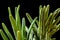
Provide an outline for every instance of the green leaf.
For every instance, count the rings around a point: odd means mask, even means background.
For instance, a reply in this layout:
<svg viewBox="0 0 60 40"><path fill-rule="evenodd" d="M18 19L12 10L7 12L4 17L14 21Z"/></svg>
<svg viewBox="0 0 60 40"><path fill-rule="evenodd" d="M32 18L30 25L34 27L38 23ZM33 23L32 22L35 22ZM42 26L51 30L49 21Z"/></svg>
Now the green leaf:
<svg viewBox="0 0 60 40"><path fill-rule="evenodd" d="M51 19L50 24L53 22L59 13L60 12L60 8L58 8L58 9L54 11L52 16Z"/></svg>
<svg viewBox="0 0 60 40"><path fill-rule="evenodd" d="M60 19L60 18L59 16L56 20L52 20L55 22L53 24L53 22L49 25L49 29L48 32L51 32L49 31L53 29L56 28L57 23L59 23Z"/></svg>
<svg viewBox="0 0 60 40"><path fill-rule="evenodd" d="M19 14L20 5L17 6L19 7L15 7L15 13L16 25L21 32L21 22Z"/></svg>
<svg viewBox="0 0 60 40"><path fill-rule="evenodd" d="M9 38L10 40L14 40L11 34L4 23L2 23L2 26L5 32Z"/></svg>
<svg viewBox="0 0 60 40"><path fill-rule="evenodd" d="M51 18L53 13L50 13L50 14L45 24L46 30L47 32L49 28L52 24L50 24Z"/></svg>
<svg viewBox="0 0 60 40"><path fill-rule="evenodd" d="M51 32L48 33L50 33L50 37L51 36L59 30L60 30L59 26L60 28L60 23L57 25L56 25L54 29L53 28Z"/></svg>
<svg viewBox="0 0 60 40"><path fill-rule="evenodd" d="M11 23L14 34L15 38L16 38L18 28L17 28L15 19L13 17L11 13L10 7L8 7L9 14L9 18Z"/></svg>
<svg viewBox="0 0 60 40"><path fill-rule="evenodd" d="M59 23L60 19L60 15L55 21L53 24L53 25L57 25L55 24Z"/></svg>
<svg viewBox="0 0 60 40"><path fill-rule="evenodd" d="M25 30L28 34L28 28L29 27L25 26Z"/></svg>
<svg viewBox="0 0 60 40"><path fill-rule="evenodd" d="M46 6L45 5L42 9L42 13L43 11L42 16L42 35L44 38L45 34L45 16L46 18L45 13Z"/></svg>
<svg viewBox="0 0 60 40"><path fill-rule="evenodd" d="M26 13L26 15L30 23L32 23L33 20L31 16L29 15L31 14ZM37 27L35 23L34 23L33 27L35 31L36 33L37 31ZM36 23L38 23L38 21L36 19Z"/></svg>
<svg viewBox="0 0 60 40"><path fill-rule="evenodd" d="M16 25L16 23L12 17L13 16L10 16L10 20L13 30L13 31L15 35L16 38L16 34L18 29Z"/></svg>
<svg viewBox="0 0 60 40"><path fill-rule="evenodd" d="M32 28L29 36L29 40L32 40L33 39L33 35L34 33Z"/></svg>
<svg viewBox="0 0 60 40"><path fill-rule="evenodd" d="M10 7L8 7L9 16L12 16Z"/></svg>
<svg viewBox="0 0 60 40"><path fill-rule="evenodd" d="M53 13L50 13L50 14L45 24L45 26L49 26L48 25L51 19Z"/></svg>
<svg viewBox="0 0 60 40"><path fill-rule="evenodd" d="M54 11L52 19L55 19L59 13L60 12L60 8L59 8Z"/></svg>
<svg viewBox="0 0 60 40"><path fill-rule="evenodd" d="M22 40L26 40L26 36L27 38L25 29L26 23L25 22L25 18L22 18Z"/></svg>
<svg viewBox="0 0 60 40"><path fill-rule="evenodd" d="M29 28L29 33L31 30L31 29L37 18L38 17L36 17L31 24Z"/></svg>
<svg viewBox="0 0 60 40"><path fill-rule="evenodd" d="M15 19L16 19L17 7L15 7Z"/></svg>
<svg viewBox="0 0 60 40"><path fill-rule="evenodd" d="M47 7L45 9L45 22L48 18L49 10L50 6L48 4Z"/></svg>
<svg viewBox="0 0 60 40"><path fill-rule="evenodd" d="M7 36L5 34L2 29L0 29L0 33L3 39L4 40L8 40Z"/></svg>
<svg viewBox="0 0 60 40"><path fill-rule="evenodd" d="M33 27L33 25L37 19L37 17L36 17L31 24L28 31L27 37L29 38L29 33L30 35L31 30Z"/></svg>
<svg viewBox="0 0 60 40"><path fill-rule="evenodd" d="M20 31L17 31L17 40L22 40L21 33Z"/></svg>
<svg viewBox="0 0 60 40"><path fill-rule="evenodd" d="M40 37L40 40L41 40L42 28L42 5L40 5L39 8L39 24L38 29Z"/></svg>

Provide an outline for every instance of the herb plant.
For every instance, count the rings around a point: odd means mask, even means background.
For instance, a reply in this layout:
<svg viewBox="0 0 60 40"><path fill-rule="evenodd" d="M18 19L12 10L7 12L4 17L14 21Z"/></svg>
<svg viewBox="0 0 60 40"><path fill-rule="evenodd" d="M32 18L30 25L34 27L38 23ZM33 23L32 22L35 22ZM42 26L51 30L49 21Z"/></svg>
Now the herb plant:
<svg viewBox="0 0 60 40"><path fill-rule="evenodd" d="M39 17L35 17L33 20L29 13L26 13L26 16L30 23L29 29L26 25L26 21L24 17L22 18L22 22L20 17L19 14L20 5L17 6L19 7L15 7L15 19L12 15L12 13L10 7L8 7L9 17L13 31L15 38L15 40L56 40L56 38L51 38L54 33L55 35L55 31L56 33L59 29L60 31L60 21L59 23L60 19L60 16L57 17L58 13L59 15L60 9L60 8L57 9L53 12L49 13L49 10L50 6L49 5L45 6L40 5L39 8ZM2 23L2 26L5 32L4 33L2 29L0 29L0 33L3 39L4 40L14 40L14 38L13 37L4 23ZM6 34L5 35L5 33L6 33Z"/></svg>

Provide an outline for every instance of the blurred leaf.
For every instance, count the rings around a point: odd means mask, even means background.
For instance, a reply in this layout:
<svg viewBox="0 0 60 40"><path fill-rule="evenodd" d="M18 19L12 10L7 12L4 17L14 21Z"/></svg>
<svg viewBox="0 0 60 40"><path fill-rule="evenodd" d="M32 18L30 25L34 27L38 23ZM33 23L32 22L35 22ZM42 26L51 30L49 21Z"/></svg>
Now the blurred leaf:
<svg viewBox="0 0 60 40"><path fill-rule="evenodd" d="M21 33L20 31L17 31L17 40L22 40Z"/></svg>
<svg viewBox="0 0 60 40"><path fill-rule="evenodd" d="M21 22L19 14L20 5L17 6L19 7L15 7L15 13L16 25L21 32Z"/></svg>
<svg viewBox="0 0 60 40"><path fill-rule="evenodd" d="M39 8L39 24L38 28L40 39L41 40L42 28L42 5L40 5Z"/></svg>
<svg viewBox="0 0 60 40"><path fill-rule="evenodd" d="M13 17L11 13L10 7L8 7L9 14L9 18L11 23L14 34L15 38L16 38L18 28L17 28L15 19Z"/></svg>
<svg viewBox="0 0 60 40"><path fill-rule="evenodd" d="M59 26L60 28L60 23L54 27L56 28L51 30L53 31L49 32L50 36L51 36L59 30L60 30Z"/></svg>
<svg viewBox="0 0 60 40"><path fill-rule="evenodd" d="M3 39L4 40L8 40L7 36L5 34L2 29L0 29L0 33Z"/></svg>
<svg viewBox="0 0 60 40"><path fill-rule="evenodd" d="M46 18L45 13L46 6L43 6L42 11L42 37L45 37L45 16Z"/></svg>
<svg viewBox="0 0 60 40"><path fill-rule="evenodd" d="M48 26L49 24L53 13L50 13L50 14L45 24L45 26Z"/></svg>
<svg viewBox="0 0 60 40"><path fill-rule="evenodd" d="M59 13L60 12L60 8L59 8L54 11L52 19L55 19Z"/></svg>
<svg viewBox="0 0 60 40"><path fill-rule="evenodd" d="M45 9L45 22L48 18L49 10L50 6L48 4L47 7Z"/></svg>
<svg viewBox="0 0 60 40"><path fill-rule="evenodd" d="M31 14L26 13L26 15L30 23L32 23L33 20L31 16L29 15ZM35 23L34 23L33 27L36 32L37 32L37 27ZM38 22L37 19L36 22Z"/></svg>
<svg viewBox="0 0 60 40"><path fill-rule="evenodd" d="M25 30L28 34L28 28L29 27L25 26Z"/></svg>
<svg viewBox="0 0 60 40"><path fill-rule="evenodd" d="M22 18L22 40L26 40L26 36L27 38L25 28L26 27L25 18Z"/></svg>
<svg viewBox="0 0 60 40"><path fill-rule="evenodd" d="M5 32L9 38L10 40L14 40L11 34L4 23L2 23L2 26Z"/></svg>
<svg viewBox="0 0 60 40"><path fill-rule="evenodd" d="M33 27L33 25L37 19L37 17L36 17L31 24L28 31L27 37L29 38L29 33L30 35L31 30Z"/></svg>
<svg viewBox="0 0 60 40"><path fill-rule="evenodd" d="M37 18L38 17L36 17L31 24L29 28L29 33L31 30L31 29Z"/></svg>
<svg viewBox="0 0 60 40"><path fill-rule="evenodd" d="M55 21L53 24L54 25L56 25L60 20L60 15Z"/></svg>
<svg viewBox="0 0 60 40"><path fill-rule="evenodd" d="M29 40L33 40L33 37L34 33L32 28L29 36Z"/></svg>
<svg viewBox="0 0 60 40"><path fill-rule="evenodd" d="M49 26L49 33L50 31L51 30L53 29L56 28L57 23L60 21L60 17L59 17L55 20L54 24L53 21Z"/></svg>

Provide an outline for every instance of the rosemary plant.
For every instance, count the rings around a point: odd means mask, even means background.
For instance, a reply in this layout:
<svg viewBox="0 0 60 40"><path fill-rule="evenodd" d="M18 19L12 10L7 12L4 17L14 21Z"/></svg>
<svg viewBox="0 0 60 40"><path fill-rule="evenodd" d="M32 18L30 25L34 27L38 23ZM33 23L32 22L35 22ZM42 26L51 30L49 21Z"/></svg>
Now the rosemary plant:
<svg viewBox="0 0 60 40"><path fill-rule="evenodd" d="M34 18L33 20L32 17L30 16L30 14L26 13L26 16L31 24L30 24L29 28L26 26L25 18L22 18L22 22L19 15L19 9L20 9L20 5L18 5L18 7L15 7L15 18L12 16L12 13L10 7L8 7L8 12L9 12L9 19L10 19L11 24L15 38L15 40L56 40L56 38L51 38L54 33L57 32L58 30L60 30L60 23L59 22L60 21L60 16L57 17L58 14L59 14L60 11L60 8L56 9L54 12L52 12L49 14L49 5L46 6L43 6L41 5L39 6L39 17L38 18L39 20L37 20L37 17ZM14 40L13 36L11 34L6 26L4 23L2 23L2 26L5 32L4 33L2 29L0 29L0 33L3 39L3 40ZM6 33L6 36L5 33ZM49 15L48 15L49 14ZM57 18L56 17L57 17Z"/></svg>

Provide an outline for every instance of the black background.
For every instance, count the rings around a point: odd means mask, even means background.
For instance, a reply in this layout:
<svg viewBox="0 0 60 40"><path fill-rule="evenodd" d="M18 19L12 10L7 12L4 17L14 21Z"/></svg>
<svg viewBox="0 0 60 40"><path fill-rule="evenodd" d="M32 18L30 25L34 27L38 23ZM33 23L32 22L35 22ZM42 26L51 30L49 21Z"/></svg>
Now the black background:
<svg viewBox="0 0 60 40"><path fill-rule="evenodd" d="M25 17L26 18L27 26L31 25L30 24L27 19L25 14L26 12L30 13L30 14L32 17L33 18L37 16L38 16L39 12L39 5L48 5L49 3L50 7L50 12L52 12L58 8L60 7L60 1L58 0L51 0L53 1L49 0L0 0L0 28L2 28L2 27L1 23L4 22L7 26L7 27L13 36L14 36L13 33L9 19L8 12L8 8L7 10L8 6L11 7L13 17L15 15L14 12L14 7L20 5L21 6L20 9L20 15L22 20L22 17ZM55 40L60 40L59 37L60 39L60 31L56 32L52 37L55 37L57 39ZM2 40L1 34L0 36L0 40ZM59 15L60 17L60 14Z"/></svg>

